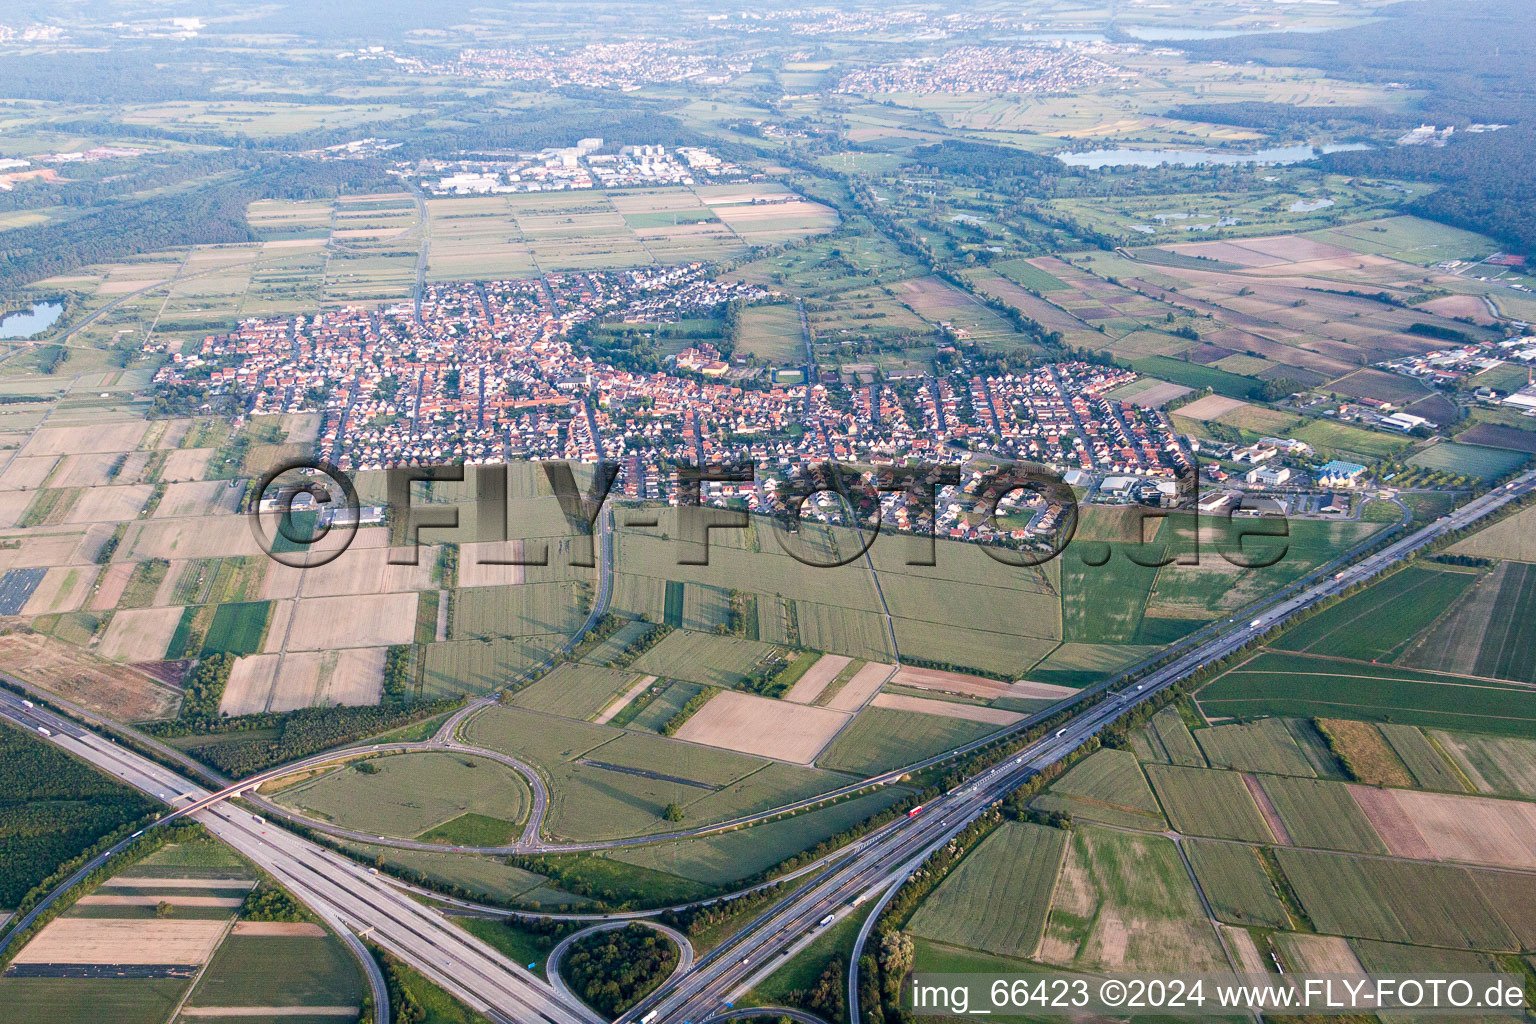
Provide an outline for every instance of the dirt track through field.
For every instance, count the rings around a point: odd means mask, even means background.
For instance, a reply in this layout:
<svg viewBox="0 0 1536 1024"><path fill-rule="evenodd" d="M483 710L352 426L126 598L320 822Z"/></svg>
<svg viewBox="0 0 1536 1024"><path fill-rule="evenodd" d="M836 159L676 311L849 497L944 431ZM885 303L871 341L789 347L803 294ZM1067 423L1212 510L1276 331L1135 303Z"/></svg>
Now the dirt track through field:
<svg viewBox="0 0 1536 1024"><path fill-rule="evenodd" d="M1013 724L1023 719L1023 715L1014 712L948 701L914 697L898 694L885 693L876 696L871 702L871 706L967 720L1004 726Z"/></svg>
<svg viewBox="0 0 1536 1024"><path fill-rule="evenodd" d="M845 656L827 654L818 659L783 696L784 700L800 704L811 704L853 659Z"/></svg>
<svg viewBox="0 0 1536 1024"><path fill-rule="evenodd" d="M826 707L835 711L853 712L858 711L881 687L894 669L893 665L870 661L842 686L836 695L827 702Z"/></svg>
<svg viewBox="0 0 1536 1024"><path fill-rule="evenodd" d="M1242 778L1250 794L1253 798L1276 840L1281 845L1294 845L1273 802L1255 777L1247 773L1243 773Z"/></svg>
<svg viewBox="0 0 1536 1024"><path fill-rule="evenodd" d="M622 695L611 703L597 716L593 720L594 724L606 724L657 680L655 675L647 675L638 680L633 686Z"/></svg>

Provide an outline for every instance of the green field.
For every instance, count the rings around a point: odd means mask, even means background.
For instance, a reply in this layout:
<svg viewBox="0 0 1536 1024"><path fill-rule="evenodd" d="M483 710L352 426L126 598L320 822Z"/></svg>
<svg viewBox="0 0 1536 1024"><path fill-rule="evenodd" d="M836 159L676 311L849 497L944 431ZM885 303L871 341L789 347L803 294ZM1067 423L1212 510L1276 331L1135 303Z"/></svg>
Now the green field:
<svg viewBox="0 0 1536 1024"><path fill-rule="evenodd" d="M525 673L546 661L555 654L564 641L564 636L553 636L434 642L426 645L421 693L427 699L489 693L515 682Z"/></svg>
<svg viewBox="0 0 1536 1024"><path fill-rule="evenodd" d="M1290 839L1290 845L1385 855L1388 851L1343 783L1302 778L1267 776L1260 780L1264 792L1273 804Z"/></svg>
<svg viewBox="0 0 1536 1024"><path fill-rule="evenodd" d="M1456 678L1416 670L1268 652L1227 673L1199 691L1197 698L1210 714L1246 716L1338 717L1380 722L1386 721L1494 734L1536 737L1536 692L1518 686Z"/></svg>
<svg viewBox="0 0 1536 1024"><path fill-rule="evenodd" d="M492 901L550 909L568 906L575 908L589 906L592 901L585 897L554 888L543 875L507 865L503 859L443 852L410 850L374 845L355 844L347 847L352 853L370 862L381 861L391 873L409 878L417 873L438 885L455 886Z"/></svg>
<svg viewBox="0 0 1536 1024"><path fill-rule="evenodd" d="M1032 806L1046 811L1063 811L1077 818L1100 821L1108 824L1151 830L1162 829L1166 823L1134 755L1127 750L1101 749L1075 766L1050 786L1049 791L1033 799Z"/></svg>
<svg viewBox="0 0 1536 1024"><path fill-rule="evenodd" d="M1465 868L1419 862L1360 858L1344 854L1323 853L1281 848L1275 852L1305 911L1321 932L1388 941L1488 950L1514 950L1519 943Z"/></svg>
<svg viewBox="0 0 1536 1024"><path fill-rule="evenodd" d="M1288 775L1311 776L1316 773L1282 720L1270 718L1251 723L1221 725L1199 730L1193 734L1212 767Z"/></svg>
<svg viewBox="0 0 1536 1024"><path fill-rule="evenodd" d="M1164 763L1192 767L1207 767L1207 762L1189 729L1176 708L1168 707L1154 714L1144 732L1152 756L1146 759Z"/></svg>
<svg viewBox="0 0 1536 1024"><path fill-rule="evenodd" d="M767 809L831 789L843 780L831 774L638 732L552 717L505 706L488 708L469 723L466 730L470 742L530 761L546 776L551 794L545 828L550 835L575 840L616 838L677 829L664 819L668 804L680 804L691 827Z"/></svg>
<svg viewBox="0 0 1536 1024"><path fill-rule="evenodd" d="M774 645L740 638L679 630L670 634L640 657L632 666L634 672L680 679L703 685L731 688L739 687L757 666L778 649Z"/></svg>
<svg viewBox="0 0 1536 1024"><path fill-rule="evenodd" d="M798 309L791 303L772 304L755 304L742 311L740 321L740 339L737 350L774 365L803 364L807 356Z"/></svg>
<svg viewBox="0 0 1536 1024"><path fill-rule="evenodd" d="M925 899L911 919L908 928L914 935L955 946L1023 959L1033 957L1043 935L1057 877L1067 849L1069 832L1025 823L1005 822L970 852L934 892Z"/></svg>
<svg viewBox="0 0 1536 1024"><path fill-rule="evenodd" d="M1412 441L1399 434L1365 429L1349 424L1320 419L1312 421L1288 435L1311 444L1324 457L1350 459L1367 463L1379 459L1395 456L1408 448Z"/></svg>
<svg viewBox="0 0 1536 1024"><path fill-rule="evenodd" d="M487 759L455 754L429 752L390 755L355 763L283 791L277 799L287 806L303 809L344 827L409 839L471 811L515 823L526 817L531 798L526 784L513 770ZM358 764L376 767L375 775L358 771Z"/></svg>
<svg viewBox="0 0 1536 1024"><path fill-rule="evenodd" d="M1236 772L1148 764L1145 770L1173 828L1184 834L1266 843L1273 842L1273 836L1240 775Z"/></svg>
<svg viewBox="0 0 1536 1024"><path fill-rule="evenodd" d="M254 654L260 650L270 611L270 602L260 601L223 604L218 606L203 643L202 650L204 654L221 651L244 655Z"/></svg>
<svg viewBox="0 0 1536 1024"><path fill-rule="evenodd" d="M1227 372L1213 367L1159 355L1149 355L1130 361L1131 368L1142 374L1153 376L1199 390L1207 387L1217 394L1244 400L1261 398L1262 383L1253 378Z"/></svg>
<svg viewBox="0 0 1536 1024"><path fill-rule="evenodd" d="M1313 616L1280 637L1272 646L1285 650L1363 660L1391 661L1396 658L1421 631L1429 627L1478 577L1466 572L1448 572L1409 567Z"/></svg>
<svg viewBox="0 0 1536 1024"><path fill-rule="evenodd" d="M1488 622L1474 665L1474 674L1536 684L1536 659L1530 656L1536 641L1536 565L1525 563L1508 563L1495 603L1495 612Z"/></svg>
<svg viewBox="0 0 1536 1024"><path fill-rule="evenodd" d="M534 683L518 691L510 700L513 705L530 710L584 720L592 717L609 705L638 678L634 672L596 667L584 664L566 664L559 667Z"/></svg>
<svg viewBox="0 0 1536 1024"><path fill-rule="evenodd" d="M888 787L869 794L746 829L680 841L612 851L606 854L610 859L665 872L710 885L722 885L761 872L884 809L906 795L903 790Z"/></svg>
<svg viewBox="0 0 1536 1024"><path fill-rule="evenodd" d="M1430 741L1420 729L1412 726L1382 723L1379 727L1381 733L1412 775L1418 786L1425 789L1458 792L1467 791L1462 778L1447 759ZM1523 741L1506 740L1489 742L1519 743ZM1483 737L1470 737L1482 741Z"/></svg>
<svg viewBox="0 0 1536 1024"><path fill-rule="evenodd" d="M1456 782L1465 777L1479 793L1536 798L1536 741L1531 740L1438 731L1428 733L1434 742L1454 763L1457 769Z"/></svg>
<svg viewBox="0 0 1536 1024"><path fill-rule="evenodd" d="M14 978L0 977L0 1000L14 1020L67 1024L164 1024L174 1010L187 984L186 979L90 979Z"/></svg>
<svg viewBox="0 0 1536 1024"><path fill-rule="evenodd" d="M566 582L528 583L517 585L462 588L454 592L450 635L452 639L519 637L546 634L566 635L574 633L586 616L586 607L575 584Z"/></svg>
<svg viewBox="0 0 1536 1024"><path fill-rule="evenodd" d="M1038 268L1023 259L991 263L991 269L1030 290L1038 292L1066 290L1069 286L1053 275L1046 271Z"/></svg>
<svg viewBox="0 0 1536 1024"><path fill-rule="evenodd" d="M1186 840L1183 846L1205 895L1218 919L1232 924L1286 929L1292 927L1292 922L1270 879L1256 850L1252 847L1225 842Z"/></svg>
<svg viewBox="0 0 1536 1024"><path fill-rule="evenodd" d="M473 812L466 812L420 834L417 838L422 841L441 843L445 845L477 847L506 845L519 837L520 829L517 823Z"/></svg>
<svg viewBox="0 0 1536 1024"><path fill-rule="evenodd" d="M1412 454L1406 461L1411 465L1484 480L1493 480L1515 471L1529 461L1530 456L1524 453L1505 449L1457 443L1446 441Z"/></svg>
<svg viewBox="0 0 1536 1024"><path fill-rule="evenodd" d="M862 711L822 753L818 760L820 766L867 776L917 761L977 738L995 730L996 726L966 720L886 708L870 707Z"/></svg>
<svg viewBox="0 0 1536 1024"><path fill-rule="evenodd" d="M1226 960L1208 922L1189 875L1173 843L1165 838L1111 830L1102 826L1082 825L1073 828L1068 856L1052 904L1041 958L1060 966L1093 971L1172 971L1201 972L1225 969Z"/></svg>
<svg viewBox="0 0 1536 1024"><path fill-rule="evenodd" d="M188 1000L189 1007L287 1007L359 1005L362 994L358 966L339 941L330 936L255 936L238 934L225 937Z"/></svg>

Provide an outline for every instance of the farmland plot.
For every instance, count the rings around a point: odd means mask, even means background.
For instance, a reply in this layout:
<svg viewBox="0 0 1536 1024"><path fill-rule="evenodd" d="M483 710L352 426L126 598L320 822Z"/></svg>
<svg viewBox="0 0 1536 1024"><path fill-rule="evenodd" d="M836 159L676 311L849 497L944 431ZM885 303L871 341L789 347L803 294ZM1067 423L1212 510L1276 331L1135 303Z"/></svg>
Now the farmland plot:
<svg viewBox="0 0 1536 1024"><path fill-rule="evenodd" d="M1030 824L1005 822L971 851L913 915L908 929L914 934L938 942L1022 959L1033 958L1043 935L1052 895L1067 849L1069 832ZM997 912L1006 906L1008 913Z"/></svg>
<svg viewBox="0 0 1536 1024"><path fill-rule="evenodd" d="M1464 792L1467 788L1462 776L1420 729L1410 726L1384 723L1378 727L1383 736L1407 768L1418 786L1425 789ZM1522 741L1509 740L1504 742L1515 744Z"/></svg>
<svg viewBox="0 0 1536 1024"><path fill-rule="evenodd" d="M1435 730L1428 733L1479 793L1536 798L1536 741L1479 735L1470 733L1453 733Z"/></svg>
<svg viewBox="0 0 1536 1024"><path fill-rule="evenodd" d="M1518 942L1477 887L1471 874L1462 868L1409 861L1368 859L1347 855L1280 848L1275 852L1304 909L1320 931L1361 938L1475 949L1508 950L1516 948Z"/></svg>
<svg viewBox="0 0 1536 1024"><path fill-rule="evenodd" d="M1236 772L1157 765L1146 765L1147 775L1171 823L1181 833L1266 843L1274 842L1274 838L1240 775Z"/></svg>
<svg viewBox="0 0 1536 1024"><path fill-rule="evenodd" d="M1252 723L1223 725L1200 730L1194 735L1211 766L1285 775L1312 776L1314 772L1282 720L1271 718Z"/></svg>
<svg viewBox="0 0 1536 1024"><path fill-rule="evenodd" d="M1430 626L1477 578L1471 574L1407 568L1317 615L1285 633L1274 645L1280 649L1364 660L1390 661L1396 658L1422 630Z"/></svg>
<svg viewBox="0 0 1536 1024"><path fill-rule="evenodd" d="M1089 825L1073 829L1068 855L1055 891L1039 957L1046 962L1076 969L1102 971L1213 971L1223 969L1226 960L1210 928L1188 874L1172 842L1164 838L1123 833Z"/></svg>
<svg viewBox="0 0 1536 1024"><path fill-rule="evenodd" d="M1161 810L1148 785L1134 754L1127 751L1106 748L1098 751L1076 765L1051 785L1049 791L1032 801L1032 806L1047 811L1065 811L1077 819L1095 820L1124 827L1157 830L1166 825Z"/></svg>
<svg viewBox="0 0 1536 1024"><path fill-rule="evenodd" d="M472 812L515 823L526 817L530 801L527 786L515 772L495 762L458 754L434 753L408 753L370 759L366 762L379 770L373 774L364 774L351 764L284 791L277 798L284 805L306 811L344 827L403 838L414 837L464 813Z"/></svg>
<svg viewBox="0 0 1536 1024"><path fill-rule="evenodd" d="M1186 840L1184 847L1204 894L1219 920L1250 927L1289 928L1293 924L1255 848L1231 843L1195 840Z"/></svg>
<svg viewBox="0 0 1536 1024"><path fill-rule="evenodd" d="M1310 717L1318 715L1400 723L1531 737L1536 735L1536 693L1525 687L1464 679L1411 669L1266 653L1227 673L1198 691L1197 700L1210 714Z"/></svg>
<svg viewBox="0 0 1536 1024"><path fill-rule="evenodd" d="M719 693L688 719L675 735L679 739L755 755L809 765L832 738L848 722L849 716L835 711L729 691Z"/></svg>
<svg viewBox="0 0 1536 1024"><path fill-rule="evenodd" d="M1367 817L1352 798L1349 786L1343 783L1301 778L1266 776L1259 780L1263 790L1278 812L1291 843L1297 846L1381 854L1388 852Z"/></svg>

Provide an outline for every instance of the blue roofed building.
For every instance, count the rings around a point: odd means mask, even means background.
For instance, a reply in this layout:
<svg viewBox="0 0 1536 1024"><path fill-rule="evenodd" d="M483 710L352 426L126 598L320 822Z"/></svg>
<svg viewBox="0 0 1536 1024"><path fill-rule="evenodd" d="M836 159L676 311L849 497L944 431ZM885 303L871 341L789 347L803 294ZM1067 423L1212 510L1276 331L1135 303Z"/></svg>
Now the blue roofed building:
<svg viewBox="0 0 1536 1024"><path fill-rule="evenodd" d="M1347 487L1357 485L1366 470L1365 466L1333 459L1319 468L1316 479L1319 485L1328 488Z"/></svg>

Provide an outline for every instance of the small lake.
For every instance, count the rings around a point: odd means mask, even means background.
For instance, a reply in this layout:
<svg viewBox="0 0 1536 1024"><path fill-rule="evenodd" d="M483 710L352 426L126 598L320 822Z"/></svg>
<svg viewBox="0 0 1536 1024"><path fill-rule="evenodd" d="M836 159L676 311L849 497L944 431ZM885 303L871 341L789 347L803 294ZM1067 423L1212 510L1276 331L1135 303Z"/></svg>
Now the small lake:
<svg viewBox="0 0 1536 1024"><path fill-rule="evenodd" d="M1341 144L1316 147L1303 144L1248 151L1142 149L1122 148L1053 154L1066 165L1094 168L1117 166L1155 167L1167 165L1189 167L1208 165L1287 164L1302 162L1327 153L1370 148L1362 144Z"/></svg>
<svg viewBox="0 0 1536 1024"><path fill-rule="evenodd" d="M57 321L65 310L61 303L53 302L43 302L26 309L10 312L0 316L0 339L26 338L47 328Z"/></svg>

